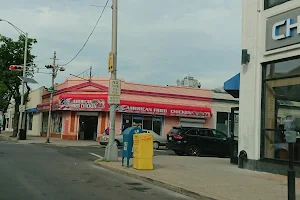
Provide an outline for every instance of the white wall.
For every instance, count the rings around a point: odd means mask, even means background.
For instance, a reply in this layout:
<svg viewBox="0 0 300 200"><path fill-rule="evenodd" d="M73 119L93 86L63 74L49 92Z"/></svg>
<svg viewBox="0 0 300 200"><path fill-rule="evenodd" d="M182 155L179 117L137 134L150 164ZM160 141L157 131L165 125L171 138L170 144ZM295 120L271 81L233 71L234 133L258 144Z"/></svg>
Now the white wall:
<svg viewBox="0 0 300 200"><path fill-rule="evenodd" d="M33 115L32 126L32 130L28 130L29 124L29 117L27 117L27 135L39 136L40 135L40 131L42 128L42 113L34 113ZM28 98L29 100L26 105L26 109L30 109L38 107L37 106L37 105L42 103L42 97L44 89L42 86L41 88L31 91Z"/></svg>
<svg viewBox="0 0 300 200"><path fill-rule="evenodd" d="M242 32L242 49L247 49L251 57L250 62L247 66L241 66L240 94L239 135L239 151L244 150L248 153L248 158L258 160L260 157L260 145L261 123L261 82L262 70L261 63L274 60L300 55L300 44L266 52L265 49L266 19L270 17L295 8L300 7L300 1L297 0L288 2L264 11L264 0L243 0Z"/></svg>
<svg viewBox="0 0 300 200"><path fill-rule="evenodd" d="M12 99L5 114L6 122L5 132L6 131L13 131L13 121L15 109L15 107L14 109L15 103L14 99Z"/></svg>

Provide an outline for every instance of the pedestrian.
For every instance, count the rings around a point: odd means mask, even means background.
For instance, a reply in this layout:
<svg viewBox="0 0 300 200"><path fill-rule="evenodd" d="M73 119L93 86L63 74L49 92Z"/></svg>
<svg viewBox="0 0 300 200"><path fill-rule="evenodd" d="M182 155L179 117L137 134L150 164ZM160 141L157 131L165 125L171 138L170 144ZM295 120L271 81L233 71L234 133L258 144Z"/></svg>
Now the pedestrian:
<svg viewBox="0 0 300 200"><path fill-rule="evenodd" d="M110 129L108 126L105 130L105 134L108 135L109 135Z"/></svg>

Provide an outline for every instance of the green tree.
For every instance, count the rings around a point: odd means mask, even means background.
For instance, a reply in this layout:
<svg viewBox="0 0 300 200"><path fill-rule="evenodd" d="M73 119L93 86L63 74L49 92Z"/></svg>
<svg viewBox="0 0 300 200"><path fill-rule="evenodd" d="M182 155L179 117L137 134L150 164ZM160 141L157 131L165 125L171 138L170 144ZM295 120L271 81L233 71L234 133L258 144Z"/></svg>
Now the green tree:
<svg viewBox="0 0 300 200"><path fill-rule="evenodd" d="M14 131L13 136L16 136L18 128L19 110L19 106L21 102L21 98L20 89L21 82L18 76L22 76L22 72L12 71L8 70L10 65L23 65L24 61L24 57L25 37L21 35L16 42L13 39L0 35L0 100L0 110L6 111L8 105L11 98L15 99L15 112L14 116L13 127ZM32 45L38 42L34 39L29 38L28 41L27 59L28 67L31 64L36 56L31 55ZM31 89L26 85L25 101L27 101L28 94ZM28 71L28 75L32 75L32 73Z"/></svg>

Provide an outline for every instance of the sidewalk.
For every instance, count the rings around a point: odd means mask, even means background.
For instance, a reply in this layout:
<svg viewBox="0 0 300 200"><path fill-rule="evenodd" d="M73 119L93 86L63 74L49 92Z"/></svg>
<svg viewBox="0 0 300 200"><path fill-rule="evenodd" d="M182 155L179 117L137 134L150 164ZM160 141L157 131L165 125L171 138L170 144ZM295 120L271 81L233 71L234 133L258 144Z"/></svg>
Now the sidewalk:
<svg viewBox="0 0 300 200"><path fill-rule="evenodd" d="M153 156L154 170L148 171L141 171L130 168L122 167L120 162L107 162L99 160L94 162L97 164L105 168L125 174L166 188L198 199L236 200L283 200L287 199L287 177L285 176L240 169L235 165L230 164L229 159L217 158L194 157L172 156ZM300 199L300 179L296 179L296 187L297 199Z"/></svg>
<svg viewBox="0 0 300 200"><path fill-rule="evenodd" d="M17 140L17 138L14 138L10 137L12 134L12 132L8 132L2 131L2 133L0 135L0 140L8 140L17 142L21 144L46 144L45 141L46 141L46 137L36 136L27 136L26 140ZM95 141L76 140L64 140L57 138L50 138L50 144L48 145L67 146L99 146L99 143Z"/></svg>

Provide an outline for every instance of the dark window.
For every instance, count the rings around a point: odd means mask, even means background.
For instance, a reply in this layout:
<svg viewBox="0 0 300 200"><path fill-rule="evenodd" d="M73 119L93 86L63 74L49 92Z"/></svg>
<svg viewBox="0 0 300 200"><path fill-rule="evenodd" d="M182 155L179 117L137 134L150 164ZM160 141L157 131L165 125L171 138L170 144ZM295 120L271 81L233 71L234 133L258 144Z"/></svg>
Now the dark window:
<svg viewBox="0 0 300 200"><path fill-rule="evenodd" d="M263 65L262 111L262 145L261 156L265 158L288 160L288 145L284 138L284 121L290 114L295 121L298 141L295 145L295 160L300 162L300 94L300 59L295 59L286 61Z"/></svg>
<svg viewBox="0 0 300 200"><path fill-rule="evenodd" d="M142 126L143 116L141 115L133 115L133 124L131 125L136 126L138 126L142 128L144 128Z"/></svg>
<svg viewBox="0 0 300 200"><path fill-rule="evenodd" d="M128 114L123 114L122 128L122 132L127 128L132 127L132 115Z"/></svg>
<svg viewBox="0 0 300 200"><path fill-rule="evenodd" d="M153 119L153 131L156 133L160 135L162 131L162 117L154 116Z"/></svg>
<svg viewBox="0 0 300 200"><path fill-rule="evenodd" d="M196 136L197 134L197 133L196 129L189 129L191 130L187 131L186 135L187 133L187 135Z"/></svg>
<svg viewBox="0 0 300 200"><path fill-rule="evenodd" d="M150 130L151 130L158 134L158 135L162 134L162 127L163 117L161 116L143 115L137 115L127 114L123 114L122 121L122 133L126 128L134 126L138 126L143 129Z"/></svg>
<svg viewBox="0 0 300 200"><path fill-rule="evenodd" d="M143 129L150 130L152 130L152 116L143 116Z"/></svg>
<svg viewBox="0 0 300 200"><path fill-rule="evenodd" d="M33 113L28 113L28 130L32 130L32 125L33 117Z"/></svg>
<svg viewBox="0 0 300 200"><path fill-rule="evenodd" d="M207 129L199 129L198 135L206 137L214 137L214 136L211 130Z"/></svg>
<svg viewBox="0 0 300 200"><path fill-rule="evenodd" d="M218 130L213 130L213 133L216 138L222 139L226 139L227 138L226 134Z"/></svg>
<svg viewBox="0 0 300 200"><path fill-rule="evenodd" d="M48 113L44 112L43 114L43 118L42 121L43 119L42 124L42 132L47 132L48 126Z"/></svg>
<svg viewBox="0 0 300 200"><path fill-rule="evenodd" d="M226 133L227 134L229 134L229 117L230 113L224 112L217 112L217 120L216 129L220 130Z"/></svg>
<svg viewBox="0 0 300 200"><path fill-rule="evenodd" d="M264 4L265 9L269 9L270 8L284 3L289 1L291 0L264 0L264 2L265 6Z"/></svg>

